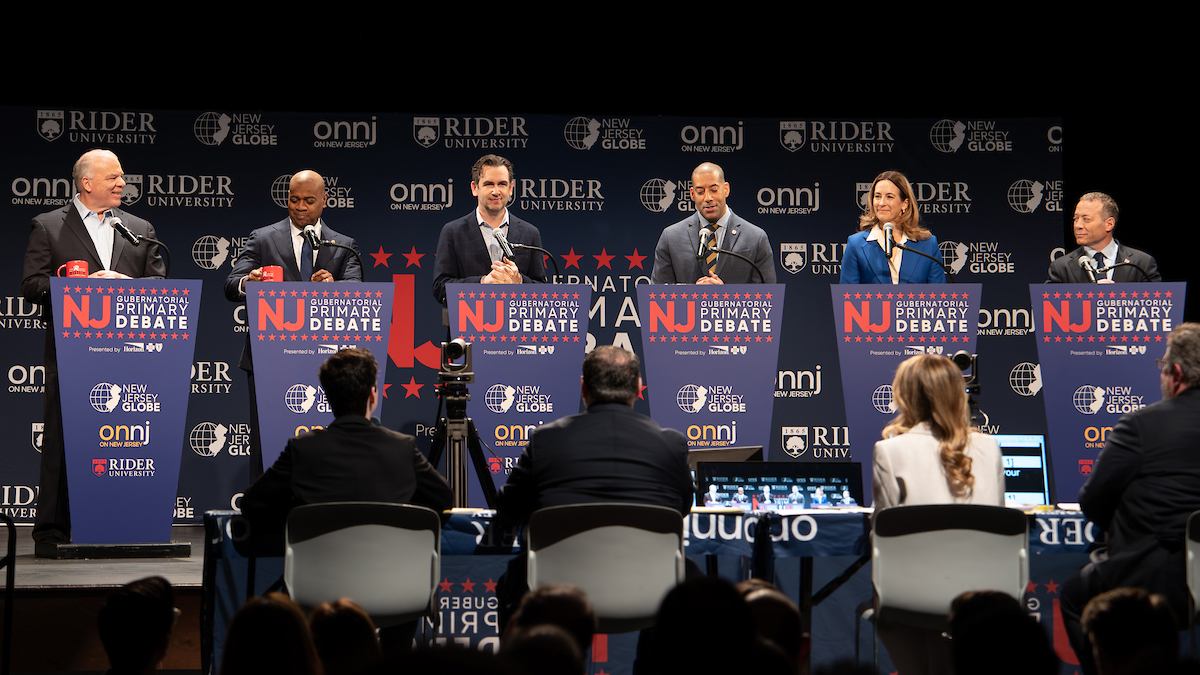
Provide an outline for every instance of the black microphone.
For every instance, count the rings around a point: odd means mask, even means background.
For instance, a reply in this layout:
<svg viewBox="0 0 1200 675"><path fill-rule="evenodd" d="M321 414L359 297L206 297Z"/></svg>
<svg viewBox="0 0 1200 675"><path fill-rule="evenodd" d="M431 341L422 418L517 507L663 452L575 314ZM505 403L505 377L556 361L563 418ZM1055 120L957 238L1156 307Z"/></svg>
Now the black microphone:
<svg viewBox="0 0 1200 675"><path fill-rule="evenodd" d="M511 261L515 260L515 254L512 247L501 230L493 228L492 233L497 242L502 250L503 256Z"/></svg>
<svg viewBox="0 0 1200 675"><path fill-rule="evenodd" d="M702 261L706 259L709 248L708 244L708 240L712 233L712 231L707 227L702 227L699 234L699 244L696 255L697 261Z"/></svg>
<svg viewBox="0 0 1200 675"><path fill-rule="evenodd" d="M1086 273L1092 283L1097 283L1097 269L1092 258L1085 256L1081 256L1079 259L1079 265Z"/></svg>
<svg viewBox="0 0 1200 675"><path fill-rule="evenodd" d="M110 220L111 226L126 240L135 247L140 245L142 237L130 231L124 224L119 217L114 216Z"/></svg>
<svg viewBox="0 0 1200 675"><path fill-rule="evenodd" d="M895 246L893 235L894 231L894 223L888 222L883 225L885 255L889 260L892 256Z"/></svg>
<svg viewBox="0 0 1200 675"><path fill-rule="evenodd" d="M320 248L323 243L320 239L314 226L309 225L302 229L302 236L309 244L311 248L315 251Z"/></svg>

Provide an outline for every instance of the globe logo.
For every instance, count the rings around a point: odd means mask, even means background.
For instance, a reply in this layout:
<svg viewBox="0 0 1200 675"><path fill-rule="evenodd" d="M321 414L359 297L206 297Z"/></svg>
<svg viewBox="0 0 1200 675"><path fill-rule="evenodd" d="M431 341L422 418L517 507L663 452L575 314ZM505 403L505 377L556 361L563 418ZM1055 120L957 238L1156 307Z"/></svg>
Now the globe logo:
<svg viewBox="0 0 1200 675"><path fill-rule="evenodd" d="M1037 394L1042 388L1040 365L1027 362L1023 362L1016 365L1010 373L1009 378L1010 385L1014 392L1022 396L1031 397Z"/></svg>
<svg viewBox="0 0 1200 675"><path fill-rule="evenodd" d="M200 115L195 121L193 127L194 134L198 141L207 146L219 146L229 134L231 118L226 113L207 112Z"/></svg>
<svg viewBox="0 0 1200 675"><path fill-rule="evenodd" d="M1102 387L1090 385L1083 385L1076 390L1073 395L1073 403L1078 412L1083 414L1094 415L1102 409L1105 401L1105 393Z"/></svg>
<svg viewBox="0 0 1200 675"><path fill-rule="evenodd" d="M961 271L967 261L969 248L966 244L948 240L939 242L939 249L943 264L950 268L953 273L957 273Z"/></svg>
<svg viewBox="0 0 1200 675"><path fill-rule="evenodd" d="M225 238L212 235L204 235L195 242L192 249L193 260L201 269L212 270L218 269L225 261L229 257L230 241Z"/></svg>
<svg viewBox="0 0 1200 675"><path fill-rule="evenodd" d="M564 128L564 138L569 147L580 151L589 150L599 137L600 121L583 116L570 119Z"/></svg>
<svg viewBox="0 0 1200 675"><path fill-rule="evenodd" d="M943 153L954 153L960 148L965 138L964 132L965 126L962 122L947 119L943 119L934 124L929 133L930 141L934 148Z"/></svg>
<svg viewBox="0 0 1200 675"><path fill-rule="evenodd" d="M121 389L119 385L108 383L99 383L93 387L90 393L90 402L92 406L97 412L104 413L111 413L118 405L120 401Z"/></svg>
<svg viewBox="0 0 1200 675"><path fill-rule="evenodd" d="M317 388L312 386L303 384L295 384L289 388L285 395L285 403L289 410L297 414L303 414L308 412L313 406L316 400Z"/></svg>
<svg viewBox="0 0 1200 675"><path fill-rule="evenodd" d="M677 392L677 404L682 411L691 414L699 413L704 407L709 391L706 387L693 384L686 384Z"/></svg>
<svg viewBox="0 0 1200 675"><path fill-rule="evenodd" d="M643 206L653 213L664 213L675 203L675 197L678 186L675 182L656 178L646 182L641 188L639 197Z"/></svg>
<svg viewBox="0 0 1200 675"><path fill-rule="evenodd" d="M500 414L506 413L514 403L516 391L514 387L502 384L495 384L489 388L485 394L485 403L489 410L495 413Z"/></svg>
<svg viewBox="0 0 1200 675"><path fill-rule="evenodd" d="M1027 214L1035 212L1043 198L1044 185L1040 182L1023 179L1015 182L1008 188L1007 199L1010 207L1019 213Z"/></svg>
<svg viewBox="0 0 1200 675"><path fill-rule="evenodd" d="M886 384L876 388L872 394L872 404L878 412L885 414L894 414L896 411L896 406L893 399L893 392L891 384Z"/></svg>
<svg viewBox="0 0 1200 675"><path fill-rule="evenodd" d="M211 457L217 455L225 445L228 428L224 425L208 422L202 422L192 429L189 436L189 443L195 453L203 457Z"/></svg>
<svg viewBox="0 0 1200 675"><path fill-rule="evenodd" d="M291 174L285 174L275 179L270 190L271 197L275 204L281 208L288 208Z"/></svg>

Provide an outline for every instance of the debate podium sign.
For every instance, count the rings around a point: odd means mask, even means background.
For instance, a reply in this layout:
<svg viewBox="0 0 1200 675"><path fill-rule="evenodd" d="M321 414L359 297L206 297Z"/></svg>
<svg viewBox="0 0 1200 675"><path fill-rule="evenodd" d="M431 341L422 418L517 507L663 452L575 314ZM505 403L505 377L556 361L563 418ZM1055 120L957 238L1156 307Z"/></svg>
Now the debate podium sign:
<svg viewBox="0 0 1200 675"><path fill-rule="evenodd" d="M898 364L912 356L924 353L935 353L950 356L961 350L974 354L982 284L934 284L868 285L832 284L831 290L847 424L849 431L850 456L844 459L862 463L864 494L871 495L874 444L881 439L882 429L894 419L896 410L892 392L892 384Z"/></svg>
<svg viewBox="0 0 1200 675"><path fill-rule="evenodd" d="M388 341L391 324L394 284L382 283L247 282L247 308L264 470L269 468L282 452L290 438L315 428L322 428L335 419L318 378L319 366L331 355L342 349L359 348L371 351L378 363L377 387L380 394L376 417L382 412Z"/></svg>
<svg viewBox="0 0 1200 675"><path fill-rule="evenodd" d="M197 280L50 278L50 290L56 351L70 502L73 544L169 543L177 489L202 284Z"/></svg>
<svg viewBox="0 0 1200 675"><path fill-rule="evenodd" d="M475 477L473 465L467 463L468 505L486 507L479 480L493 480L501 486L524 449L530 431L543 424L579 412L581 366L586 346L591 287L583 285L516 284L512 285L447 284L447 302L452 337L471 342L475 379L466 413L474 422L482 444L493 449L494 456L484 454L491 476Z"/></svg>
<svg viewBox="0 0 1200 675"><path fill-rule="evenodd" d="M1110 432L1122 415L1162 399L1159 374L1155 361L1165 353L1168 333L1183 320L1186 283L1064 284L1033 284L1030 288L1042 390L1046 409L1056 500L1074 502Z"/></svg>
<svg viewBox="0 0 1200 675"><path fill-rule="evenodd" d="M723 285L642 285L638 287L639 315L642 322L642 342L651 414L661 426L683 431L691 448L714 448L762 445L765 459L768 455L785 290L782 284L727 284Z"/></svg>

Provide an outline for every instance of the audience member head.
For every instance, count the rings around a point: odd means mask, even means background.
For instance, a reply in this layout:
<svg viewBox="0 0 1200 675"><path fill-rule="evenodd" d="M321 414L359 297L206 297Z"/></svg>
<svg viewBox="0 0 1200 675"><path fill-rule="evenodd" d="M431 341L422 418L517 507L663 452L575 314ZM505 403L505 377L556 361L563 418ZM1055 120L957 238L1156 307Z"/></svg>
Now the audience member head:
<svg viewBox="0 0 1200 675"><path fill-rule="evenodd" d="M683 582L670 591L661 603L656 619L651 650L654 672L663 674L686 672L693 673L707 671L725 673L737 672L745 663L746 655L751 653L755 638L753 618L749 608L736 589L729 583L718 578L700 577Z"/></svg>
<svg viewBox="0 0 1200 675"><path fill-rule="evenodd" d="M1161 382L1164 398L1172 398L1188 388L1200 386L1200 323L1188 322L1177 325L1168 336L1166 350L1162 359Z"/></svg>
<svg viewBox="0 0 1200 675"><path fill-rule="evenodd" d="M805 637L802 632L801 617L798 607L793 601L768 582L758 579L751 579L738 584L737 588L742 595L752 614L757 634L762 638L779 647L794 667L799 663L804 654L806 647Z"/></svg>
<svg viewBox="0 0 1200 675"><path fill-rule="evenodd" d="M949 358L938 354L920 354L903 361L897 369L893 385L893 399L898 409L897 418L883 430L883 438L905 433L922 422L928 423L935 438L939 440L941 458L951 492L957 496L967 496L975 483L971 472L972 460L964 452L970 441L969 411L962 372Z"/></svg>
<svg viewBox="0 0 1200 675"><path fill-rule="evenodd" d="M383 655L376 634L376 628L367 613L359 606L347 598L342 598L333 603L323 603L315 607L308 618L315 646L323 666L325 675L349 675L381 660Z"/></svg>
<svg viewBox="0 0 1200 675"><path fill-rule="evenodd" d="M528 675L581 675L585 672L583 652L579 647L575 637L559 626L547 623L516 628L506 633L499 653L524 669Z"/></svg>
<svg viewBox="0 0 1200 675"><path fill-rule="evenodd" d="M955 598L951 606L951 648L956 672L977 675L1006 675L1012 673L1035 675L1051 675L1058 672L1058 661L1045 631L1011 595L997 591L974 591L964 593Z"/></svg>
<svg viewBox="0 0 1200 675"><path fill-rule="evenodd" d="M585 356L582 372L582 392L585 404L589 406L601 403L622 403L632 406L640 391L641 382L638 357L632 351L616 346L603 345L597 347Z"/></svg>
<svg viewBox="0 0 1200 675"><path fill-rule="evenodd" d="M1092 646L1094 661L1099 675L1114 675L1132 673L1159 673L1175 662L1179 650L1177 618L1164 595L1150 593L1144 589L1127 587L1110 590L1095 597L1085 607L1081 619L1082 627Z"/></svg>
<svg viewBox="0 0 1200 675"><path fill-rule="evenodd" d="M98 632L112 669L130 672L153 672L165 656L172 628L177 616L174 604L175 598L173 589L164 577L154 576L129 583L109 596L98 615Z"/></svg>
<svg viewBox="0 0 1200 675"><path fill-rule="evenodd" d="M258 675L262 673L288 673L294 675L321 675L322 668L307 621L298 606L282 593L271 593L248 600L235 614L228 627L221 660L220 675Z"/></svg>
<svg viewBox="0 0 1200 675"><path fill-rule="evenodd" d="M369 416L374 407L376 382L378 371L378 365L372 353L364 349L352 348L339 351L327 359L319 368L319 379L333 413L337 418L348 414Z"/></svg>
<svg viewBox="0 0 1200 675"><path fill-rule="evenodd" d="M588 654L597 625L593 608L585 593L577 587L569 584L556 584L543 586L527 592L506 627L503 641L507 640L509 632L544 624L552 624L565 630L572 636L581 654Z"/></svg>
<svg viewBox="0 0 1200 675"><path fill-rule="evenodd" d="M873 179L870 191L865 197L864 212L860 217L859 230L869 230L877 226L882 228L886 222L892 222L895 228L897 239L902 232L913 240L921 241L929 238L932 234L919 223L919 206L913 189L907 178L901 172L890 170L881 173Z"/></svg>

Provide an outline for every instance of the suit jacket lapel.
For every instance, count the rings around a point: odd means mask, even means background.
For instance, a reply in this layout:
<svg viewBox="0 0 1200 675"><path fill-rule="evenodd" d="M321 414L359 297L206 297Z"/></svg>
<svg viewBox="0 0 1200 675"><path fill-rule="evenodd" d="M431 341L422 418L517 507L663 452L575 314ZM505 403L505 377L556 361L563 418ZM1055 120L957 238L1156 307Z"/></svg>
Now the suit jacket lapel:
<svg viewBox="0 0 1200 675"><path fill-rule="evenodd" d="M732 214L726 226L726 230L724 239L721 244L720 248L730 251L735 250L736 243L741 233L741 224L736 214ZM717 276L721 276L728 260L733 256L719 254L716 269Z"/></svg>
<svg viewBox="0 0 1200 675"><path fill-rule="evenodd" d="M877 242L864 239L863 242L864 248L864 252L876 277L876 283L891 284L892 280L888 260L884 254L882 249ZM892 255L897 255L894 251Z"/></svg>
<svg viewBox="0 0 1200 675"><path fill-rule="evenodd" d="M305 279L301 279L291 238L291 224L288 218L275 225L271 238L277 250L278 257L283 261L285 270L285 279L290 280L309 281Z"/></svg>
<svg viewBox="0 0 1200 675"><path fill-rule="evenodd" d="M66 213L65 223L67 227L78 239L90 257L89 262L90 271L97 271L103 268L95 245L74 204L70 203L65 207ZM115 243L113 260L116 260Z"/></svg>

